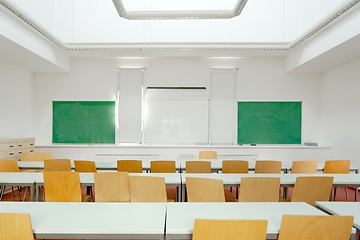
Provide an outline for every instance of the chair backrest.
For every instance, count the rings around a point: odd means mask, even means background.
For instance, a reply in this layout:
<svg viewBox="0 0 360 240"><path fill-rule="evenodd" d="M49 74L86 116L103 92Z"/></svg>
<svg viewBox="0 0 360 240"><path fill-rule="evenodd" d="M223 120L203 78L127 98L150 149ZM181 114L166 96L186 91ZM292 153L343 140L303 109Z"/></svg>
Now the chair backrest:
<svg viewBox="0 0 360 240"><path fill-rule="evenodd" d="M294 161L292 162L291 173L294 174L298 174L305 173L303 174L312 173L317 173L317 171L318 161L314 160L300 160L298 161Z"/></svg>
<svg viewBox="0 0 360 240"><path fill-rule="evenodd" d="M0 213L0 240L32 240L34 239L34 235L32 229L31 221L30 216L29 214L21 213Z"/></svg>
<svg viewBox="0 0 360 240"><path fill-rule="evenodd" d="M349 173L350 167L350 160L326 160L325 163L323 173L336 174L345 174Z"/></svg>
<svg viewBox="0 0 360 240"><path fill-rule="evenodd" d="M94 175L95 197L95 202L130 202L131 199L130 194L129 178L129 174L125 172L95 172Z"/></svg>
<svg viewBox="0 0 360 240"><path fill-rule="evenodd" d="M48 172L44 172L44 182L45 202L81 202L82 200L80 181L79 173L75 172L67 171L52 171Z"/></svg>
<svg viewBox="0 0 360 240"><path fill-rule="evenodd" d="M186 177L186 186L187 198L188 202L225 202L225 196L224 189L223 180L217 179L204 178Z"/></svg>
<svg viewBox="0 0 360 240"><path fill-rule="evenodd" d="M47 159L51 159L53 158L53 154L49 152L24 152L20 154L20 160L23 161L43 161Z"/></svg>
<svg viewBox="0 0 360 240"><path fill-rule="evenodd" d="M77 172L97 172L96 165L94 161L82 160L74 160L75 170Z"/></svg>
<svg viewBox="0 0 360 240"><path fill-rule="evenodd" d="M211 173L211 162L209 161L186 161L186 165L185 167L186 173Z"/></svg>
<svg viewBox="0 0 360 240"><path fill-rule="evenodd" d="M192 240L217 240L221 239L232 240L265 240L267 233L267 220L223 220L201 219L195 219Z"/></svg>
<svg viewBox="0 0 360 240"><path fill-rule="evenodd" d="M248 161L246 160L223 160L222 163L222 173L248 173Z"/></svg>
<svg viewBox="0 0 360 240"><path fill-rule="evenodd" d="M131 202L167 202L167 197L165 181L164 177L141 176L130 176L129 179L131 198Z"/></svg>
<svg viewBox="0 0 360 240"><path fill-rule="evenodd" d="M205 150L207 151L199 151L199 159L217 159L217 152L215 151L209 151Z"/></svg>
<svg viewBox="0 0 360 240"><path fill-rule="evenodd" d="M302 177L297 177L293 190L291 198L291 202L306 202L311 205L315 206L315 201L329 201L330 196L333 183L333 177L323 176L306 176Z"/></svg>
<svg viewBox="0 0 360 240"><path fill-rule="evenodd" d="M53 171L71 171L71 163L70 159L52 159L50 160L44 160L44 172Z"/></svg>
<svg viewBox="0 0 360 240"><path fill-rule="evenodd" d="M291 240L314 239L339 240L346 240L350 239L352 229L353 221L354 216L317 216L295 215L283 215L281 224L279 234L278 240Z"/></svg>
<svg viewBox="0 0 360 240"><path fill-rule="evenodd" d="M169 160L156 160L150 162L150 169L151 173L175 173L176 171L176 165L175 161Z"/></svg>
<svg viewBox="0 0 360 240"><path fill-rule="evenodd" d="M118 160L117 163L117 171L120 172L138 173L144 172L143 171L142 164L142 160Z"/></svg>
<svg viewBox="0 0 360 240"><path fill-rule="evenodd" d="M279 200L280 182L280 178L264 177L246 177L242 178L241 177L239 198L239 202L278 202Z"/></svg>
<svg viewBox="0 0 360 240"><path fill-rule="evenodd" d="M272 173L276 174L277 173L281 173L282 162L278 160L257 160L255 163L255 173Z"/></svg>
<svg viewBox="0 0 360 240"><path fill-rule="evenodd" d="M19 168L17 162L17 160L13 160L12 159L8 160L0 160L0 172L19 172Z"/></svg>

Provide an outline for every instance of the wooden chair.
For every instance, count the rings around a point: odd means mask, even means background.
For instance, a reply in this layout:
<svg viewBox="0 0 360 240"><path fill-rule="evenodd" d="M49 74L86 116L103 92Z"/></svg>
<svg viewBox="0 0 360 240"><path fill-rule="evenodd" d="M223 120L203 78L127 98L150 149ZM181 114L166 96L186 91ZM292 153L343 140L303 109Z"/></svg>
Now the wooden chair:
<svg viewBox="0 0 360 240"><path fill-rule="evenodd" d="M217 152L215 151L199 151L199 159L217 159Z"/></svg>
<svg viewBox="0 0 360 240"><path fill-rule="evenodd" d="M333 184L333 177L317 176L305 176L303 177L297 177L293 190L291 198L291 202L305 202L311 205L316 206L315 201L329 201Z"/></svg>
<svg viewBox="0 0 360 240"><path fill-rule="evenodd" d="M245 177L241 178L239 198L239 202L279 202L280 178L262 177Z"/></svg>
<svg viewBox="0 0 360 240"><path fill-rule="evenodd" d="M290 173L294 174L298 174L305 173L303 174L317 173L317 171L318 161L314 160L302 160L300 161L293 161L292 164L291 171Z"/></svg>
<svg viewBox="0 0 360 240"><path fill-rule="evenodd" d="M43 161L47 159L51 159L53 158L53 154L49 152L24 152L20 154L20 160L23 161Z"/></svg>
<svg viewBox="0 0 360 240"><path fill-rule="evenodd" d="M244 173L248 173L248 161L246 160L223 160L222 163L222 173L226 173L224 174L231 173L240 173L238 174Z"/></svg>
<svg viewBox="0 0 360 240"><path fill-rule="evenodd" d="M70 159L52 159L50 160L44 160L44 172L55 171L71 171L71 163Z"/></svg>
<svg viewBox="0 0 360 240"><path fill-rule="evenodd" d="M323 172L325 174L349 174L350 168L350 160L328 160L326 161L325 162ZM348 200L348 193L347 188L343 188L345 189L345 194L347 202ZM336 192L337 188L334 188L334 200L336 200Z"/></svg>
<svg viewBox="0 0 360 240"><path fill-rule="evenodd" d="M176 171L176 165L175 161L165 160L156 160L150 162L150 169L151 173L175 173Z"/></svg>
<svg viewBox="0 0 360 240"><path fill-rule="evenodd" d="M217 240L221 239L232 240L265 240L267 233L267 220L223 220L201 219L195 219L192 240Z"/></svg>
<svg viewBox="0 0 360 240"><path fill-rule="evenodd" d="M82 172L93 173L97 172L97 170L96 165L94 161L84 160L74 160L75 170L77 172ZM93 188L92 186L87 186L83 188L86 188L86 196L89 196L89 200L90 200L94 199Z"/></svg>
<svg viewBox="0 0 360 240"><path fill-rule="evenodd" d="M333 240L346 240L350 239L354 216L317 216L295 215L283 215L281 224L279 234L278 240L300 240L304 239Z"/></svg>
<svg viewBox="0 0 360 240"><path fill-rule="evenodd" d="M211 162L209 161L186 161L186 165L185 167L186 173L211 173Z"/></svg>
<svg viewBox="0 0 360 240"><path fill-rule="evenodd" d="M255 171L253 172L262 174L265 173L272 173L274 174L281 173L282 163L281 161L277 160L257 160L255 163Z"/></svg>
<svg viewBox="0 0 360 240"><path fill-rule="evenodd" d="M0 172L18 172L20 171L17 163L17 160L10 159L8 160L0 160ZM5 191L5 186L1 186L0 195L0 200L2 199ZM16 200L15 199L14 192L14 186L11 186L12 194L12 201ZM20 190L22 188L18 187L18 195L19 201L21 201ZM24 195L24 199L25 199L26 193L25 191Z"/></svg>
<svg viewBox="0 0 360 240"><path fill-rule="evenodd" d="M45 202L81 202L82 198L79 173L75 172L67 171L48 171L50 172L44 171L44 182Z"/></svg>
<svg viewBox="0 0 360 240"><path fill-rule="evenodd" d="M95 202L130 202L131 198L130 191L129 178L129 174L125 172L98 172L94 174L95 196Z"/></svg>
<svg viewBox="0 0 360 240"><path fill-rule="evenodd" d="M163 177L140 176L139 176L130 176L129 179L131 198L131 202L167 202L167 198L165 180Z"/></svg>
<svg viewBox="0 0 360 240"><path fill-rule="evenodd" d="M118 160L117 163L117 171L120 172L138 173L143 173L142 160Z"/></svg>
<svg viewBox="0 0 360 240"><path fill-rule="evenodd" d="M29 214L21 213L0 213L0 240L34 240L34 235L32 229L31 221L30 216Z"/></svg>
<svg viewBox="0 0 360 240"><path fill-rule="evenodd" d="M97 170L96 165L94 161L84 160L74 160L75 171L78 172L97 172Z"/></svg>
<svg viewBox="0 0 360 240"><path fill-rule="evenodd" d="M188 202L225 202L225 197L223 181L218 179L201 178L187 177L186 178L186 188L187 198Z"/></svg>

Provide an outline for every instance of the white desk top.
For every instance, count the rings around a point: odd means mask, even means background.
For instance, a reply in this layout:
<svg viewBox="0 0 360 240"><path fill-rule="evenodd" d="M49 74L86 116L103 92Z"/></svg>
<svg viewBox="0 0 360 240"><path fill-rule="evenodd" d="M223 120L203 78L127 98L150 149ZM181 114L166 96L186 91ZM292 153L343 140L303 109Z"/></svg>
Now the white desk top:
<svg viewBox="0 0 360 240"><path fill-rule="evenodd" d="M100 239L163 239L165 223L166 203L66 203L22 202L2 202L0 205L0 212L15 213L29 213L31 217L31 221L35 237L40 239L55 238Z"/></svg>
<svg viewBox="0 0 360 240"><path fill-rule="evenodd" d="M287 203L283 202L271 203L200 203L168 203L167 208L166 239L190 239L193 231L194 220L197 218L204 219L268 219L268 226L267 230L268 238L276 239L280 227L283 214L316 215L326 215L325 213L305 203Z"/></svg>
<svg viewBox="0 0 360 240"><path fill-rule="evenodd" d="M316 202L317 207L324 210L325 211L334 215L350 216L354 216L354 222L353 226L358 230L360 230L360 202Z"/></svg>

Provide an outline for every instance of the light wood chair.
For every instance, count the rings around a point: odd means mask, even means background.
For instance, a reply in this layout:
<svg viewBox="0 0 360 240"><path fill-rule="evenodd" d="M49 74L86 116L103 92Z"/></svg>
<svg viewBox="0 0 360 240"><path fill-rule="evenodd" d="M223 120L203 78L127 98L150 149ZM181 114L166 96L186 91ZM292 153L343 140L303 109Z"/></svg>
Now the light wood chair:
<svg viewBox="0 0 360 240"><path fill-rule="evenodd" d="M350 160L328 160L326 161L325 162L323 172L325 174L349 174L350 168ZM349 198L348 196L348 192L346 186L345 189L345 194L347 202ZM336 200L336 194L337 188L334 188L334 200Z"/></svg>
<svg viewBox="0 0 360 240"><path fill-rule="evenodd" d="M317 171L318 161L314 160L299 160L297 161L293 161L290 173L295 174L300 174L305 173L303 174L317 173Z"/></svg>
<svg viewBox="0 0 360 240"><path fill-rule="evenodd" d="M244 173L248 173L248 161L246 160L223 160L222 163L222 173L226 173L224 174L231 173L240 173L238 174Z"/></svg>
<svg viewBox="0 0 360 240"><path fill-rule="evenodd" d="M93 173L97 172L97 170L96 165L94 161L84 160L74 160L75 171L78 172ZM92 186L85 186L82 188L86 188L86 195L82 197L90 196L88 200L90 200L94 199L93 188Z"/></svg>
<svg viewBox="0 0 360 240"><path fill-rule="evenodd" d="M120 172L138 173L143 173L142 160L118 160L117 163L117 171Z"/></svg>
<svg viewBox="0 0 360 240"><path fill-rule="evenodd" d="M211 162L209 161L186 161L186 165L185 167L186 173L211 173Z"/></svg>
<svg viewBox="0 0 360 240"><path fill-rule="evenodd" d="M17 160L9 159L10 160L5 159L4 160L0 160L0 172L20 172L17 162ZM0 200L2 199L5 191L5 186L1 186L0 193ZM16 200L15 199L14 192L14 186L11 186L12 194L12 201ZM20 192L21 188L20 187L16 187L18 188L18 196L20 202L21 200ZM26 190L24 194L24 200L26 195Z"/></svg>
<svg viewBox="0 0 360 240"><path fill-rule="evenodd" d="M303 177L297 177L293 190L291 198L291 202L305 202L311 205L316 206L315 201L329 201L333 184L333 177L317 176L305 176Z"/></svg>
<svg viewBox="0 0 360 240"><path fill-rule="evenodd" d="M71 171L71 163L70 159L51 159L49 160L44 160L44 172L55 171Z"/></svg>
<svg viewBox="0 0 360 240"><path fill-rule="evenodd" d="M219 179L202 178L186 177L186 188L187 198L188 202L225 202L225 197L223 181Z"/></svg>
<svg viewBox="0 0 360 240"><path fill-rule="evenodd" d="M130 202L131 198L130 191L129 178L129 174L125 172L98 172L94 174L95 196L95 202Z"/></svg>
<svg viewBox="0 0 360 240"><path fill-rule="evenodd" d="M0 240L32 240L34 239L34 235L32 229L31 221L30 216L29 214L21 213L0 213Z"/></svg>
<svg viewBox="0 0 360 240"><path fill-rule="evenodd" d="M151 173L175 173L176 171L176 165L175 161L169 160L155 160L150 162L150 169Z"/></svg>
<svg viewBox="0 0 360 240"><path fill-rule="evenodd" d="M24 152L20 154L20 160L23 161L43 161L47 159L51 159L53 158L53 154L49 152Z"/></svg>
<svg viewBox="0 0 360 240"><path fill-rule="evenodd" d="M75 171L78 172L97 172L96 163L94 161L84 160L74 160Z"/></svg>
<svg viewBox="0 0 360 240"><path fill-rule="evenodd" d="M267 220L223 220L201 219L195 219L192 240L217 240L221 239L232 240L265 240L267 233Z"/></svg>
<svg viewBox="0 0 360 240"><path fill-rule="evenodd" d="M264 177L246 177L242 178L241 177L239 198L239 202L279 202L280 178Z"/></svg>
<svg viewBox="0 0 360 240"><path fill-rule="evenodd" d="M346 240L350 239L354 216L317 216L295 215L283 215L281 224L279 234L278 240L301 240L306 239L329 240Z"/></svg>
<svg viewBox="0 0 360 240"><path fill-rule="evenodd" d="M167 198L165 180L163 177L140 176L139 176L130 176L129 179L131 198L131 202L167 202Z"/></svg>
<svg viewBox="0 0 360 240"><path fill-rule="evenodd" d="M67 171L48 171L50 172L44 171L44 182L45 202L81 202L82 198L79 173L75 172Z"/></svg>
<svg viewBox="0 0 360 240"><path fill-rule="evenodd" d="M199 159L217 159L217 152L215 151L199 151Z"/></svg>
<svg viewBox="0 0 360 240"><path fill-rule="evenodd" d="M281 173L282 163L281 161L277 160L256 160L255 165L255 173L265 174L267 173L274 174Z"/></svg>

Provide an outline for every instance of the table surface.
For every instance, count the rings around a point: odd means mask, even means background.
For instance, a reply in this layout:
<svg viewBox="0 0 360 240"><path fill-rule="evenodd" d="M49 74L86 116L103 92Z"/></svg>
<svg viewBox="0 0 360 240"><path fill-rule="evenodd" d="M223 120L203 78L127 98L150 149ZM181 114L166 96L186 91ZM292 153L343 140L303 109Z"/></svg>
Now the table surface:
<svg viewBox="0 0 360 240"><path fill-rule="evenodd" d="M163 239L165 223L166 209L166 203L87 203L31 202L2 202L0 205L0 212L7 213L29 213L31 217L31 221L35 237L40 239L49 238L64 238L91 239Z"/></svg>
<svg viewBox="0 0 360 240"><path fill-rule="evenodd" d="M316 202L316 206L321 209L325 211L334 215L350 216L354 216L354 222L353 226L358 230L360 230L360 202Z"/></svg>
<svg viewBox="0 0 360 240"><path fill-rule="evenodd" d="M195 219L264 219L268 220L267 234L269 239L276 239L281 223L282 215L286 214L299 215L327 215L327 214L305 203L298 202L298 203L275 202L261 203L205 203L168 203L167 208L166 237L168 239L191 239Z"/></svg>

